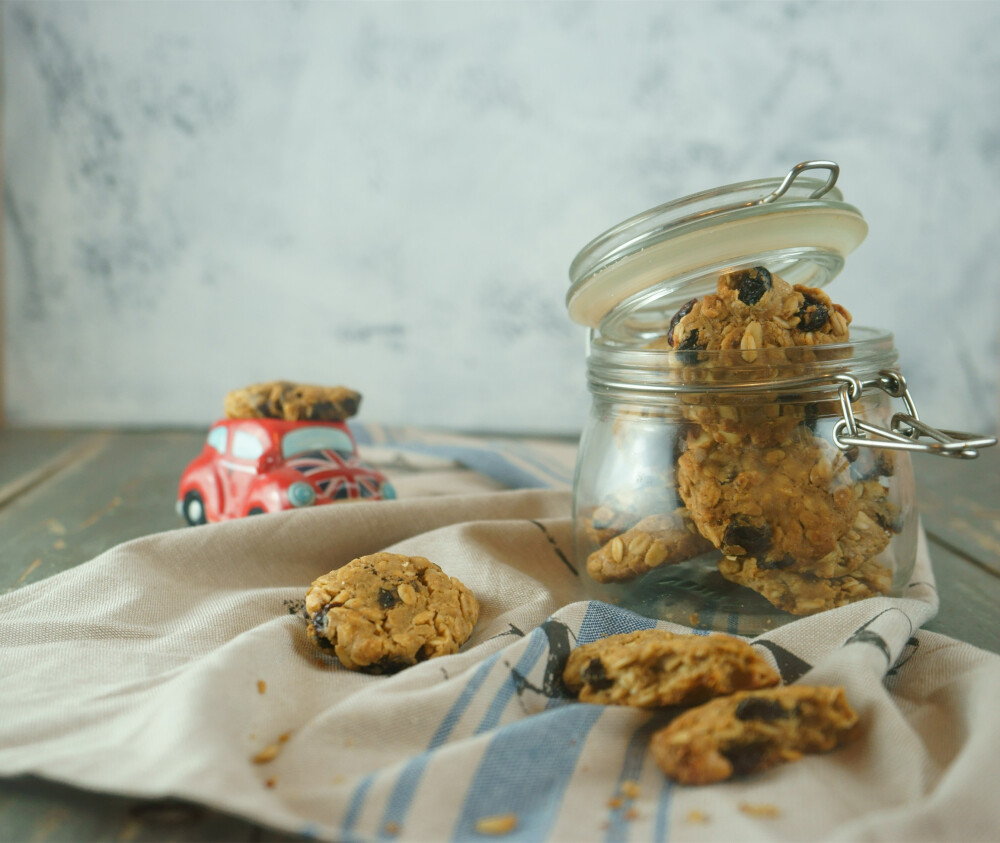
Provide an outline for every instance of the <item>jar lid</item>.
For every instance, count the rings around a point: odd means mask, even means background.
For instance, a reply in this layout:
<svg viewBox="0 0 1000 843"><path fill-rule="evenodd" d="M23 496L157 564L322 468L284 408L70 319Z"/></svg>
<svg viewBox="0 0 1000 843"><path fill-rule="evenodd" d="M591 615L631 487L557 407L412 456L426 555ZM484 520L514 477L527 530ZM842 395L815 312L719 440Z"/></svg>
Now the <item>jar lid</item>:
<svg viewBox="0 0 1000 843"><path fill-rule="evenodd" d="M714 291L720 273L744 267L763 265L790 283L822 287L842 269L846 256L862 242L869 228L858 209L844 202L840 190L835 187L840 167L831 161L807 161L797 165L782 179L765 179L738 183L686 196L628 219L597 237L581 250L571 265L567 307L570 318L607 336L626 341L663 335L672 315L684 302ZM825 181L799 175L810 169L826 169L829 174Z"/></svg>

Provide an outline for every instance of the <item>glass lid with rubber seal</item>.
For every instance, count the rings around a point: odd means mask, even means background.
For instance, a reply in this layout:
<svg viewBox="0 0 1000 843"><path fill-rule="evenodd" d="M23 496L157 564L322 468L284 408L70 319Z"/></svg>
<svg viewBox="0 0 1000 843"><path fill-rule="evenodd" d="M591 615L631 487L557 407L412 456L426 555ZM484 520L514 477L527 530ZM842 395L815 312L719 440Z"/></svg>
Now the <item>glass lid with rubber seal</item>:
<svg viewBox="0 0 1000 843"><path fill-rule="evenodd" d="M606 231L582 249L571 264L567 308L572 320L619 342L643 342L666 333L671 317L685 302L715 290L718 275L733 269L762 265L791 283L822 287L835 277L852 251L863 241L869 229L859 210L845 201L836 184L840 167L832 161L807 161L796 165L784 177L743 182L693 194L646 211ZM801 175L807 170L827 170L826 180Z"/></svg>

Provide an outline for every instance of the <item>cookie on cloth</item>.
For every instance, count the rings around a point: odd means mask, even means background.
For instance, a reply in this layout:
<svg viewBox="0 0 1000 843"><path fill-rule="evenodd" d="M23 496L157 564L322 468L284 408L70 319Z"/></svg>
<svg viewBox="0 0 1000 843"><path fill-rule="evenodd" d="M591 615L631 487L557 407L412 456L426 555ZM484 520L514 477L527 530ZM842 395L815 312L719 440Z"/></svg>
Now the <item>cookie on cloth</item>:
<svg viewBox="0 0 1000 843"><path fill-rule="evenodd" d="M231 391L225 396L224 407L227 418L272 418L293 421L343 421L357 413L361 399L361 394L343 386L329 387L300 384L288 381L274 381L252 385Z"/></svg>
<svg viewBox="0 0 1000 843"><path fill-rule="evenodd" d="M427 659L455 653L470 636L478 619L479 605L471 590L426 558L382 552L359 558L317 579L307 591L305 602L308 638L320 648L332 651L346 668L372 673L393 673Z"/></svg>
<svg viewBox="0 0 1000 843"><path fill-rule="evenodd" d="M729 635L678 635L662 630L650 629L606 637L576 648L568 658L563 676L567 688L585 702L634 706L644 708L697 704L711 698L741 690L769 687L780 683L780 676L746 641Z"/></svg>
<svg viewBox="0 0 1000 843"><path fill-rule="evenodd" d="M713 700L683 713L653 736L650 747L655 760L668 777L683 784L705 784L726 780L733 776L760 772L782 763L799 759L805 754L832 750L851 738L859 719L848 702L843 688L792 685L763 690L743 692Z"/></svg>

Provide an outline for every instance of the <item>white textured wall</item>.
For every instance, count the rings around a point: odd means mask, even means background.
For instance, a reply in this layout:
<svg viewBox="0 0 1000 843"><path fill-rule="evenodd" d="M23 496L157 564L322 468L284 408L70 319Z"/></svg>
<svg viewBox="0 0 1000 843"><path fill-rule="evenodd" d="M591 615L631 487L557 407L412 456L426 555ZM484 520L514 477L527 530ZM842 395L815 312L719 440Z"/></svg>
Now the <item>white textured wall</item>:
<svg viewBox="0 0 1000 843"><path fill-rule="evenodd" d="M170 3L71 2L8 2L3 7L6 294L5 403L12 423L206 423L220 413L223 392L245 382L280 377L351 385L365 393L362 419L465 429L571 431L580 427L587 406L582 333L565 315L566 269L576 250L610 224L667 199L722 183L779 174L804 158L832 158L842 164L841 188L870 221L870 235L830 291L864 322L893 329L923 416L946 425L994 428L997 420L1000 290L1000 3Z"/></svg>

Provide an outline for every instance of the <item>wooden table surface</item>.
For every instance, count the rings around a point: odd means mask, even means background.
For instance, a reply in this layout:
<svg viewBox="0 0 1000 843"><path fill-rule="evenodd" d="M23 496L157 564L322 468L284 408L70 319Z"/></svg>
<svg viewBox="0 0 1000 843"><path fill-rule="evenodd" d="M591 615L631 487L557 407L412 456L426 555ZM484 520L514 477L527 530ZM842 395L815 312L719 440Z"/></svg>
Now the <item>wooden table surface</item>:
<svg viewBox="0 0 1000 843"><path fill-rule="evenodd" d="M0 429L0 593L8 592L69 569L126 540L184 526L173 508L180 472L201 447L205 431L48 431ZM919 455L913 458L918 479L918 498L942 602L938 616L925 627L1000 654L1000 626L995 617L1000 601L1000 448L986 449L977 461L959 461ZM28 777L0 780L0 841L36 841L175 840L278 841L298 839L207 809L170 800L152 801L96 794Z"/></svg>

